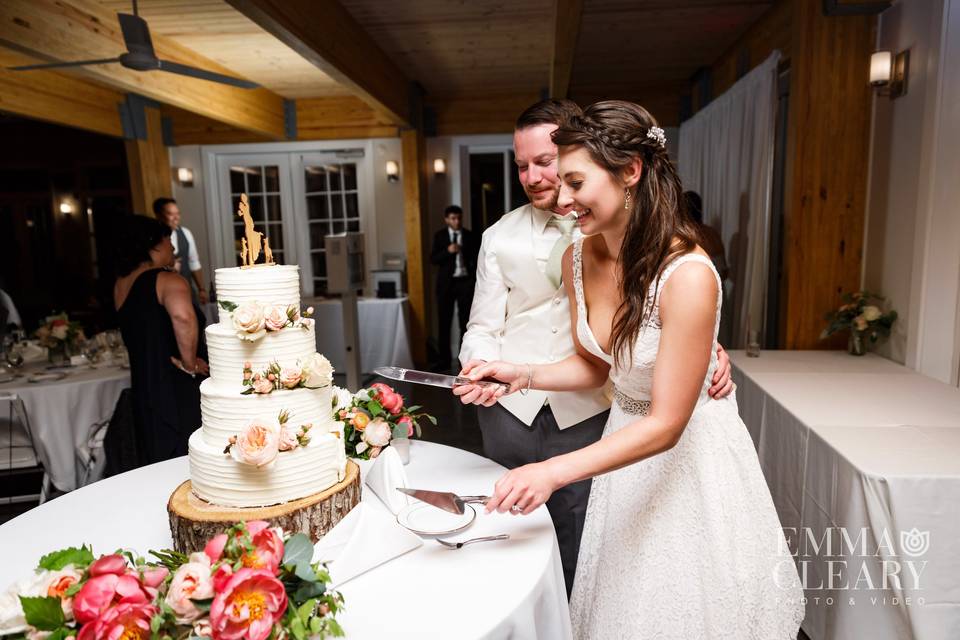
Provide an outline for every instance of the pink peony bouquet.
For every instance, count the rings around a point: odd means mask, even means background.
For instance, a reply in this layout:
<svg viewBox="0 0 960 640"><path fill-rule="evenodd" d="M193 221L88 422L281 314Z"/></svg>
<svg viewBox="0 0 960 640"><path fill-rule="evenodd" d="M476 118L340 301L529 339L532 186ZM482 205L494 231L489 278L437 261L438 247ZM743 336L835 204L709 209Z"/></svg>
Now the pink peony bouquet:
<svg viewBox="0 0 960 640"><path fill-rule="evenodd" d="M388 446L393 438L410 438L421 435L419 419L424 417L436 426L437 422L433 416L419 411L420 406L405 406L403 397L387 384L375 383L368 388L362 389L352 396L345 395L342 390L336 389L333 395L334 419L340 421L344 426L344 439L347 455L354 458L365 459L376 458L384 447Z"/></svg>
<svg viewBox="0 0 960 640"><path fill-rule="evenodd" d="M261 520L238 524L210 540L203 551L187 555L172 551L150 552L156 558L152 563L125 551L95 558L89 547L63 549L42 557L34 575L17 583L0 596L0 635L31 640L177 640L188 638L209 638L213 640L301 640L344 636L334 617L343 604L342 595L327 590L329 575L320 564L311 562L314 547L306 535L299 533L285 538L282 531Z"/></svg>

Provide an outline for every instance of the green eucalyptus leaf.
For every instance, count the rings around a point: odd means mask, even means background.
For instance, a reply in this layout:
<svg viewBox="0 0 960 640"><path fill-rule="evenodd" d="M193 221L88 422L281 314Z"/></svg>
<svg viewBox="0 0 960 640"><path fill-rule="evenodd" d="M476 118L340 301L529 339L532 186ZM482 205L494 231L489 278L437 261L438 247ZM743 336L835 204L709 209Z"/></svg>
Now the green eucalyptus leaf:
<svg viewBox="0 0 960 640"><path fill-rule="evenodd" d="M301 562L297 563L294 573L300 579L307 582L316 582L317 577L311 565L307 562Z"/></svg>
<svg viewBox="0 0 960 640"><path fill-rule="evenodd" d="M293 598L295 602L302 602L322 595L325 591L325 584L316 582L303 582L294 594Z"/></svg>
<svg viewBox="0 0 960 640"><path fill-rule="evenodd" d="M304 533L297 533L290 537L285 546L283 561L283 565L292 565L309 564L312 559L314 548L309 538Z"/></svg>
<svg viewBox="0 0 960 640"><path fill-rule="evenodd" d="M233 312L238 306L238 304L225 300L219 300L218 305L223 309L228 312Z"/></svg>

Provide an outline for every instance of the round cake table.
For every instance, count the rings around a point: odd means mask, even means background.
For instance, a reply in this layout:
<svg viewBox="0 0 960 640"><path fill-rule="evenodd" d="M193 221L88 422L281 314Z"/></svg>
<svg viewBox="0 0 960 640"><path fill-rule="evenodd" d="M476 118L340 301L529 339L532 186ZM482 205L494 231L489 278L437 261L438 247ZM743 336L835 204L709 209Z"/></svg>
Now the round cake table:
<svg viewBox="0 0 960 640"><path fill-rule="evenodd" d="M545 506L528 516L479 513L470 530L450 538L457 540L504 533L510 534L511 540L476 544L453 551L427 538L423 546L355 578L341 587L346 607L338 618L349 639L395 638L522 639L563 640L570 637L569 615L556 537ZM0 548L9 550L0 573L0 589L31 573L42 554L64 547L91 543L96 554L109 553L121 546L141 553L171 547L166 507L171 492L189 475L186 456L106 479L52 500L0 526ZM504 469L488 459L454 448L416 441L411 445L410 464L405 467L410 487L453 491L462 495L489 494ZM369 507L389 513L374 493L365 487L362 501Z"/></svg>

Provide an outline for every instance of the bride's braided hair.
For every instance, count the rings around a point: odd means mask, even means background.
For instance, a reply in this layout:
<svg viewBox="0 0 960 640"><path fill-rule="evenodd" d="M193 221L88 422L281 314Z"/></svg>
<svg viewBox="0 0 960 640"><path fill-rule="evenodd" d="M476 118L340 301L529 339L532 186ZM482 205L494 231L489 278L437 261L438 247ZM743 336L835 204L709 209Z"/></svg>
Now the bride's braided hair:
<svg viewBox="0 0 960 640"><path fill-rule="evenodd" d="M654 118L640 105L624 101L602 101L587 107L581 115L572 116L553 133L553 140L559 147L578 146L586 149L594 162L608 171L617 182L622 182L624 170L638 157L643 163L640 181L631 188L632 206L625 214L629 219L618 262L621 275L622 302L615 316L611 337L611 352L619 364L630 362L637 337L649 321L655 300L648 301L648 295L655 290L664 268L674 256L691 251L697 243L697 231L683 210L682 187L677 171L666 150L663 135Z"/></svg>

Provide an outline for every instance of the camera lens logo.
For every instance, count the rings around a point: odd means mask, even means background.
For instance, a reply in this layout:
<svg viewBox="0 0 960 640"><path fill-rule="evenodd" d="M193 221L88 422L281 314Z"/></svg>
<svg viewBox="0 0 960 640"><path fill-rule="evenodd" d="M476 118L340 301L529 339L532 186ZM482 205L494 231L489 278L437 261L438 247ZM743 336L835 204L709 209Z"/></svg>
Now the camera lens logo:
<svg viewBox="0 0 960 640"><path fill-rule="evenodd" d="M902 553L909 556L916 557L925 554L929 546L929 531L920 531L915 527L909 531L900 531L900 544Z"/></svg>

